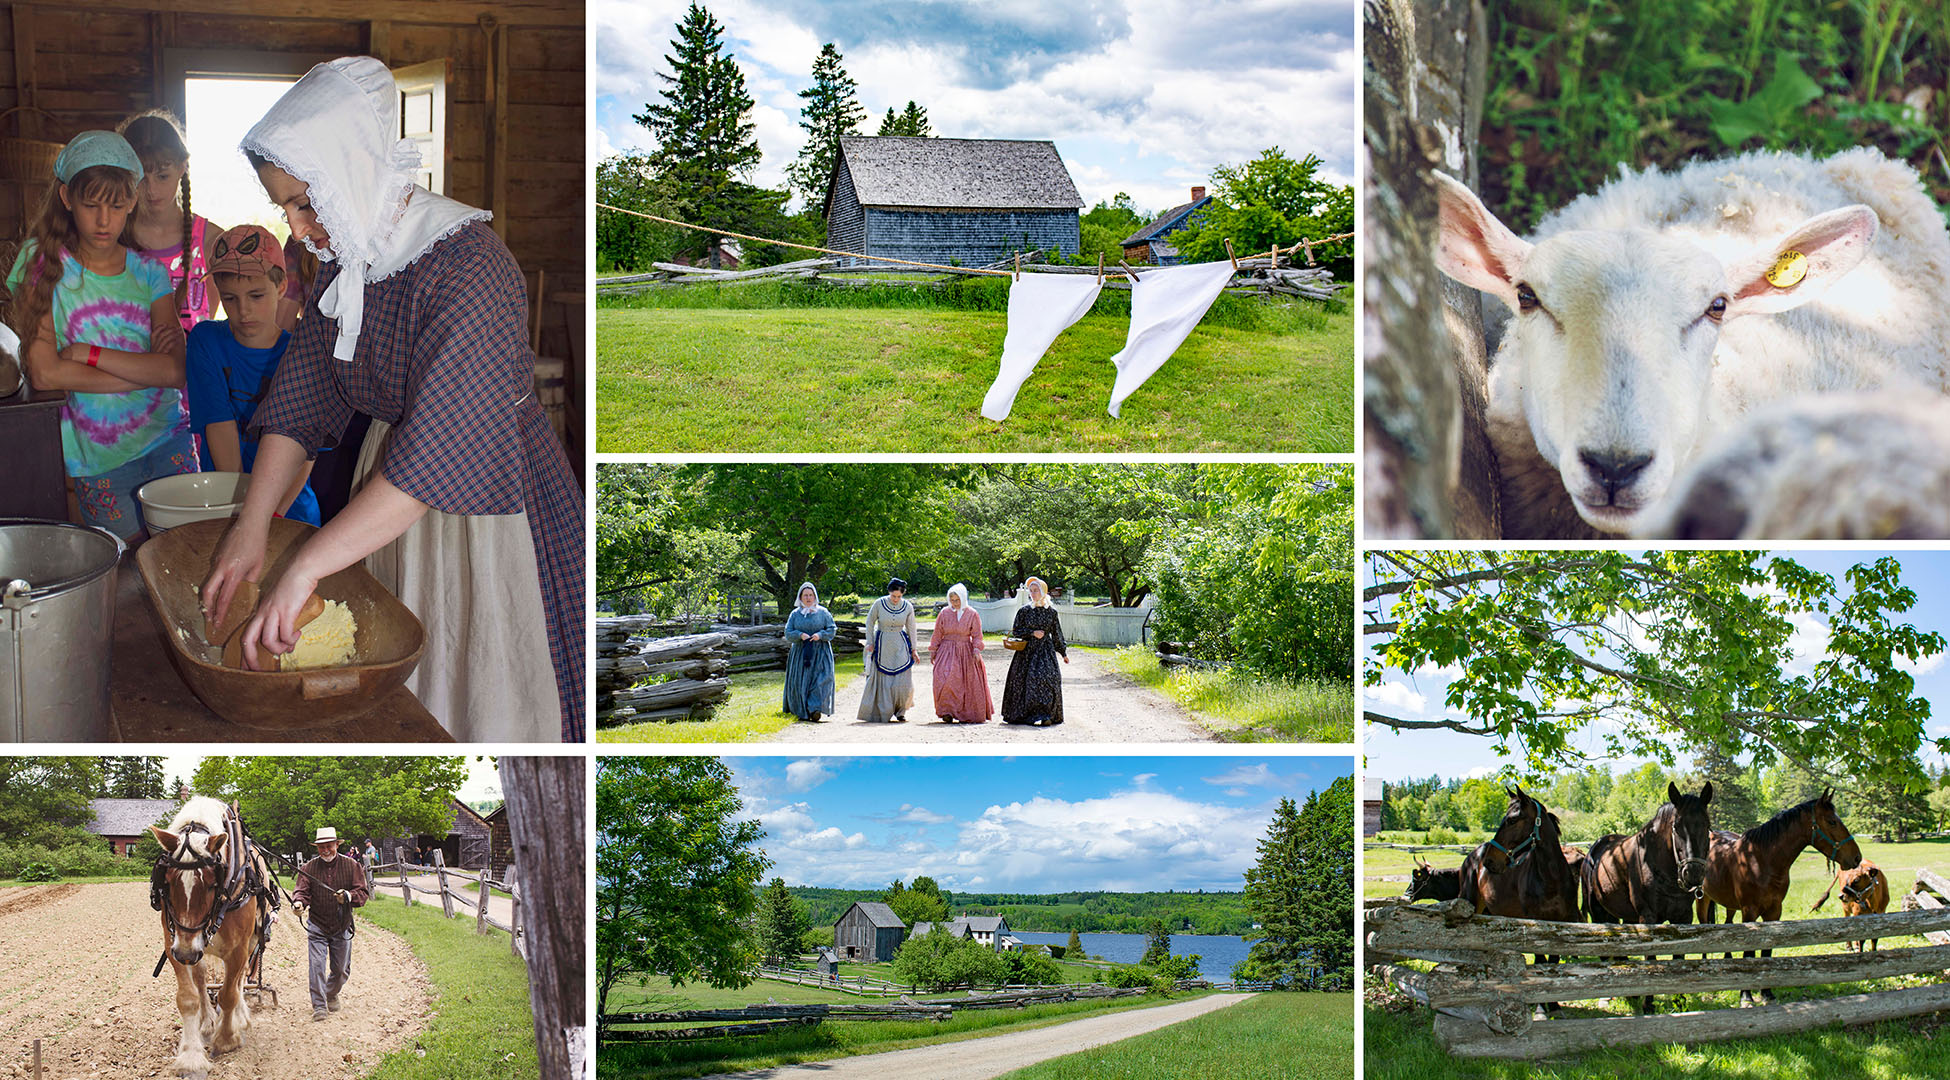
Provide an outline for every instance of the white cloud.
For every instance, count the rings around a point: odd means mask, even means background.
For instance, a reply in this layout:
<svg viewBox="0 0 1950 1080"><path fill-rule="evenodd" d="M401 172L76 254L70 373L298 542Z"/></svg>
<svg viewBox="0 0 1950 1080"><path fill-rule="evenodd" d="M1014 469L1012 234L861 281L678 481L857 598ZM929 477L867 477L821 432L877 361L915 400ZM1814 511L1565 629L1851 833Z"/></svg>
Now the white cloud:
<svg viewBox="0 0 1950 1080"><path fill-rule="evenodd" d="M835 771L828 762L822 759L804 759L788 763L785 772L788 787L794 791L804 791L818 786L835 775Z"/></svg>
<svg viewBox="0 0 1950 1080"><path fill-rule="evenodd" d="M1200 778L1206 783L1218 786L1236 787L1243 786L1276 785L1278 779L1266 763L1256 763L1249 765L1239 765L1217 776Z"/></svg>
<svg viewBox="0 0 1950 1080"><path fill-rule="evenodd" d="M954 820L952 816L931 811L923 807L903 803L895 817L897 821L926 825L944 824Z"/></svg>
<svg viewBox="0 0 1950 1080"><path fill-rule="evenodd" d="M1926 675L1934 672L1943 666L1946 660L1950 660L1950 653L1940 652L1916 662L1899 656L1894 659L1895 666L1914 675Z"/></svg>
<svg viewBox="0 0 1950 1080"><path fill-rule="evenodd" d="M1812 672L1814 668L1827 654L1830 637L1829 627L1809 612L1795 612L1788 617L1793 628L1788 643L1790 658L1784 668L1790 675L1804 675Z"/></svg>
<svg viewBox="0 0 1950 1080"><path fill-rule="evenodd" d="M1367 703L1386 707L1415 716L1421 715L1428 708L1425 695L1400 682L1387 681L1378 686L1364 687L1363 694Z"/></svg>

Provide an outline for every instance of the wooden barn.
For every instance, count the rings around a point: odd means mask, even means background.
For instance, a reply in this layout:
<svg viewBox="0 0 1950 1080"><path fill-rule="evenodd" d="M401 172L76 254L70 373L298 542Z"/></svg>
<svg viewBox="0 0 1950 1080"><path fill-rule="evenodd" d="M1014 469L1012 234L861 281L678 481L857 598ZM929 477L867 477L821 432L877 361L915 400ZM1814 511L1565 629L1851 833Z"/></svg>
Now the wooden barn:
<svg viewBox="0 0 1950 1080"><path fill-rule="evenodd" d="M508 818L506 801L483 817L489 828L489 863L491 877L497 880L505 881L514 857L511 825Z"/></svg>
<svg viewBox="0 0 1950 1080"><path fill-rule="evenodd" d="M1027 250L1075 252L1079 249L1079 212L1084 204L1053 142L1044 141L842 136L824 209L829 248L946 265L981 266Z"/></svg>
<svg viewBox="0 0 1950 1080"><path fill-rule="evenodd" d="M873 962L890 962L906 935L905 925L888 904L880 902L855 902L842 916L835 927L835 950L843 959Z"/></svg>
<svg viewBox="0 0 1950 1080"><path fill-rule="evenodd" d="M105 839L115 855L130 856L136 844L149 834L149 826L172 816L181 803L173 799L97 798L90 800L93 816L86 827L88 831Z"/></svg>
<svg viewBox="0 0 1950 1080"><path fill-rule="evenodd" d="M1135 265L1175 265L1182 261L1177 250L1168 239L1171 234L1181 231L1193 224L1200 213L1213 201L1203 186L1190 187L1190 202L1162 211L1153 221L1122 241L1125 261Z"/></svg>
<svg viewBox="0 0 1950 1080"><path fill-rule="evenodd" d="M0 10L0 237L10 252L50 182L51 161L60 144L84 129L111 129L134 113L165 106L183 120L190 133L193 207L223 226L256 219L283 235L283 224L260 189L223 208L224 186L204 184L218 158L242 153L199 143L198 128L228 131L262 116L261 96L278 92L317 63L346 55L373 55L393 67L402 89L402 136L419 141L426 166L421 183L494 214L492 226L506 241L530 284L532 340L540 357L537 394L565 436L571 461L583 470L581 403L585 356L585 5L579 0L423 0L409 4L377 0L80 0L63 4L13 3ZM247 200L258 218L233 208Z"/></svg>
<svg viewBox="0 0 1950 1080"><path fill-rule="evenodd" d="M1363 837L1372 837L1380 831L1384 799L1384 783L1381 779L1372 777L1363 777L1362 832Z"/></svg>
<svg viewBox="0 0 1950 1080"><path fill-rule="evenodd" d="M492 827L487 819L458 799L450 796L451 822L444 832L383 839L373 838L382 863L397 861L419 862L419 850L423 847L440 850L446 866L472 870L477 870L490 864ZM344 838L361 852L367 837L347 834Z"/></svg>

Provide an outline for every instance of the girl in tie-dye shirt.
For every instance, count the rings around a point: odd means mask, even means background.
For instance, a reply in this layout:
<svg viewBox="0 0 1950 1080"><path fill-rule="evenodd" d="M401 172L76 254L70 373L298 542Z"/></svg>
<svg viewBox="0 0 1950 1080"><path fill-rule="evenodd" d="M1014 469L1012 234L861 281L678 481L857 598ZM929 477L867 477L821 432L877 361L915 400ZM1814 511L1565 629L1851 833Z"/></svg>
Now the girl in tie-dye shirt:
<svg viewBox="0 0 1950 1080"><path fill-rule="evenodd" d="M14 297L13 326L25 343L24 360L29 378L38 389L67 391L62 428L64 456L80 519L132 541L142 538L143 524L134 491L149 479L196 468L183 407L184 339L166 270L123 246L119 240L135 199L142 166L127 141L112 132L90 131L71 140L56 163L56 179L6 281ZM41 258L42 251L59 251L58 262Z"/></svg>

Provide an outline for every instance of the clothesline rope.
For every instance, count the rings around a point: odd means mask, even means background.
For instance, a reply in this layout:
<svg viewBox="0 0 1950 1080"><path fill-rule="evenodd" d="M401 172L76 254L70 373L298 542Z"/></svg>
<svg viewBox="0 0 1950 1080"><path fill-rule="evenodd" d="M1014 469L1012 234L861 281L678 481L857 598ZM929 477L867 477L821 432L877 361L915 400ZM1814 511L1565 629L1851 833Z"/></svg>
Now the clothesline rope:
<svg viewBox="0 0 1950 1080"><path fill-rule="evenodd" d="M787 247L865 260L954 272L1000 276L1012 276L1012 271L953 266L864 254L750 235L724 229L703 226L643 212L618 207L598 201L595 205L601 208L687 229L746 240L757 243ZM1352 238L1354 234L1350 232L1315 240L1301 240L1288 247L1273 250L1292 253L1315 244L1326 244Z"/></svg>

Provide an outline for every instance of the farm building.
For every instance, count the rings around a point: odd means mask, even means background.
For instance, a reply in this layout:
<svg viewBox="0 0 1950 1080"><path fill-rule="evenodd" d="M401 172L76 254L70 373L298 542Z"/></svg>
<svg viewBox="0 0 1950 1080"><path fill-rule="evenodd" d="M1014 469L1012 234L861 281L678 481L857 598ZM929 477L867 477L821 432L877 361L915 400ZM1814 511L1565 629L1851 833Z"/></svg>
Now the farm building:
<svg viewBox="0 0 1950 1080"><path fill-rule="evenodd" d="M1053 143L1046 141L886 137L842 137L825 205L829 247L870 255L941 264L980 266L1029 250L1076 252L1079 247L1079 212L1084 204Z"/></svg>
<svg viewBox="0 0 1950 1080"><path fill-rule="evenodd" d="M1014 951L1022 948L1022 942L1010 934L1005 920L999 916L974 916L962 915L950 922L938 923L923 921L915 923L911 936L919 937L928 933L938 926L954 936L974 940L996 951Z"/></svg>
<svg viewBox="0 0 1950 1080"><path fill-rule="evenodd" d="M507 880L507 872L513 861L513 849L512 832L507 813L507 805L505 801L483 817L489 828L489 862L491 878L502 881Z"/></svg>
<svg viewBox="0 0 1950 1080"><path fill-rule="evenodd" d="M106 840L115 854L125 856L131 855L137 842L149 835L149 826L172 816L181 804L176 799L97 798L90 801L94 816L85 828Z"/></svg>
<svg viewBox="0 0 1950 1080"><path fill-rule="evenodd" d="M1372 837L1380 831L1384 798L1384 783L1381 779L1373 777L1363 777L1362 832L1363 837Z"/></svg>
<svg viewBox="0 0 1950 1080"><path fill-rule="evenodd" d="M1172 234L1183 230L1196 223L1195 218L1213 201L1202 185L1190 188L1191 201L1162 212L1153 221L1122 241L1126 262L1137 265L1175 265L1181 261L1179 253L1167 238Z"/></svg>
<svg viewBox="0 0 1950 1080"><path fill-rule="evenodd" d="M443 833L425 833L410 837L374 839L381 863L400 861L417 862L421 847L440 850L446 866L474 870L487 866L490 859L493 829L487 819L459 800L450 796L451 822ZM359 849L363 849L364 837L347 836ZM494 876L505 878L505 872Z"/></svg>
<svg viewBox="0 0 1950 1080"><path fill-rule="evenodd" d="M835 927L835 951L845 959L881 962L891 961L906 935L905 925L886 902L855 902L842 916Z"/></svg>

